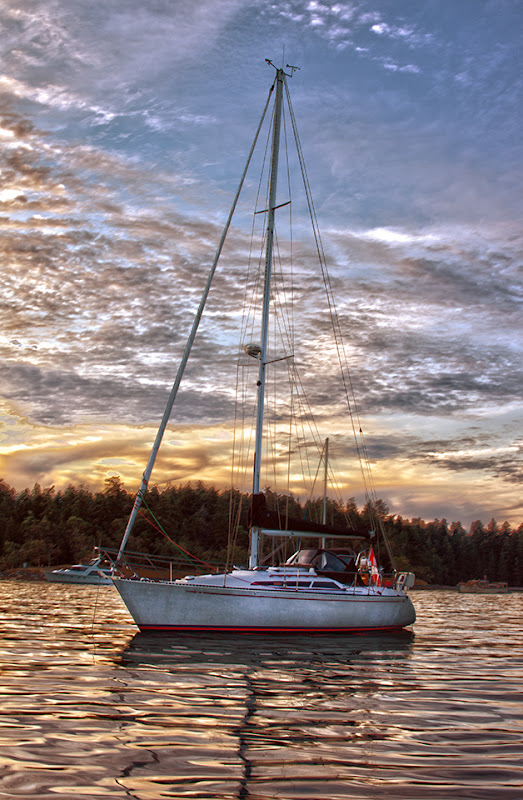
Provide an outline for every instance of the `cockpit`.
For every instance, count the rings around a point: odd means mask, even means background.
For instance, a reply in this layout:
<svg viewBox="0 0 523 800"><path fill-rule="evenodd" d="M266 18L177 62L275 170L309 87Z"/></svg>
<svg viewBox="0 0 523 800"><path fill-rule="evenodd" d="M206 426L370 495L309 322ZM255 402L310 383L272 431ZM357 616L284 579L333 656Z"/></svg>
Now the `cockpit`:
<svg viewBox="0 0 523 800"><path fill-rule="evenodd" d="M358 575L358 569L356 564L357 556L352 550L345 550L337 552L315 548L307 548L298 551L286 561L286 566L309 568L313 567L317 574L328 576L344 583L352 583Z"/></svg>

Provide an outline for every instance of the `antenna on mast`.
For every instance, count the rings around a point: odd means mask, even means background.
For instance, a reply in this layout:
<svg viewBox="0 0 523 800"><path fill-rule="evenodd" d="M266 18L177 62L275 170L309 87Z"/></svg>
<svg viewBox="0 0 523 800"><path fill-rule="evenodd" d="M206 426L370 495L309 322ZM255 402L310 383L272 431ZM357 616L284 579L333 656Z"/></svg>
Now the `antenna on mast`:
<svg viewBox="0 0 523 800"><path fill-rule="evenodd" d="M286 68L291 70L290 74L285 72L283 68L278 68L272 61L272 60L266 58L265 60L267 64L274 67L278 73L279 71L283 72L286 76L291 77L293 76L294 72L294 71L302 69L300 67L294 66L288 64L287 63Z"/></svg>

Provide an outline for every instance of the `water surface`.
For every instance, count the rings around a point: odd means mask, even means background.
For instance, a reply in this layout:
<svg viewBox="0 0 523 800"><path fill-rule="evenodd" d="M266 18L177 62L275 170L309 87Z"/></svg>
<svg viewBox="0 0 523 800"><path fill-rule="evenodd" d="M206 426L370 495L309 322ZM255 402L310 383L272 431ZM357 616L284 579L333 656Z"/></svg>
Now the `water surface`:
<svg viewBox="0 0 523 800"><path fill-rule="evenodd" d="M523 594L463 596L455 592L414 592L418 621L411 631L388 635L298 636L151 635L138 633L114 588L6 581L0 584L0 661L2 673L0 704L0 797L79 798L248 798L252 800L414 799L441 800L523 800L523 717L521 695L523 672Z"/></svg>

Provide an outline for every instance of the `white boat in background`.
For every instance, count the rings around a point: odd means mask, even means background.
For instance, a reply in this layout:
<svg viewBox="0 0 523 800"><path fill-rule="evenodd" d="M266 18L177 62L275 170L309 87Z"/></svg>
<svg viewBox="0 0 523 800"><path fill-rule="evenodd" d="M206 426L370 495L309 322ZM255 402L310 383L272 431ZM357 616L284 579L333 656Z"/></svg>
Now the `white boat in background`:
<svg viewBox="0 0 523 800"><path fill-rule="evenodd" d="M77 564L70 567L52 570L44 570L45 576L47 581L52 582L75 584L108 585L112 585L112 569L107 567L101 566L103 558L96 558L87 564Z"/></svg>
<svg viewBox="0 0 523 800"><path fill-rule="evenodd" d="M375 544L378 535L385 533L378 518L371 521L367 530L338 529L325 524L292 518L269 509L264 495L260 490L266 375L268 367L275 362L294 358L294 353L281 357L269 350L269 310L277 292L271 291L275 212L289 202L277 203L278 160L283 103L286 96L298 150L298 155L317 244L319 237L305 173L287 83L295 68L289 67L290 73L269 63L277 72L231 212L223 233L168 402L116 560L117 567L123 562L127 543L147 488L155 460L193 343L219 257L272 93L274 100L271 134L271 156L267 203L263 211L266 221L259 343L244 343L245 353L258 361L258 379L256 385L256 422L252 505L250 517L250 554L248 568L234 568L219 574L191 575L175 580L155 580L114 576L114 584L141 631L333 632L358 632L398 630L415 622L415 611L407 592L414 582L414 574L395 571L392 553L386 542L392 572L386 577L376 561ZM300 543L296 552L283 563L278 563L276 547L273 566L260 564L262 537L275 537L282 541L312 539L316 542L305 549ZM327 276L326 289L338 350L342 332L335 314L334 296ZM320 266L325 280L326 268L320 247ZM341 379L346 392L349 381L345 372ZM364 477L369 473L367 460L361 470ZM356 447L361 459L366 448ZM350 419L353 413L348 396Z"/></svg>

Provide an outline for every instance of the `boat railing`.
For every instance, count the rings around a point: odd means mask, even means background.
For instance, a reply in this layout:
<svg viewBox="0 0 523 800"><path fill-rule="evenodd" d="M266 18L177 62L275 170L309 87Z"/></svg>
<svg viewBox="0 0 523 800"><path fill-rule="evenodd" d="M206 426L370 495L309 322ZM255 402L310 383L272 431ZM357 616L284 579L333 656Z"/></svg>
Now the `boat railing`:
<svg viewBox="0 0 523 800"><path fill-rule="evenodd" d="M160 580L173 580L191 573L213 572L220 569L223 565L216 563L195 563L180 555L160 555L126 550L118 562L119 551L117 548L97 547L96 552L110 565L116 576L131 578L146 578Z"/></svg>
<svg viewBox="0 0 523 800"><path fill-rule="evenodd" d="M400 572L395 574L394 589L405 591L413 587L415 583L415 574L411 572Z"/></svg>
<svg viewBox="0 0 523 800"><path fill-rule="evenodd" d="M414 573L408 572L396 572L385 573L380 571L379 573L373 573L369 570L360 570L355 574L354 585L362 584L378 587L391 588L400 591L406 591L414 586L415 581L415 577Z"/></svg>
<svg viewBox="0 0 523 800"><path fill-rule="evenodd" d="M407 591L415 585L415 574L410 572L395 572L386 573L382 571L376 572L365 569L360 569L353 572L342 572L318 570L315 573L321 576L325 575L347 586L358 587L366 586L370 588L389 588L401 591ZM314 565L302 565L290 567L296 570L298 574L308 572L307 566L314 570ZM288 570L289 566L284 566L279 569Z"/></svg>

